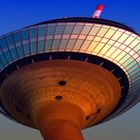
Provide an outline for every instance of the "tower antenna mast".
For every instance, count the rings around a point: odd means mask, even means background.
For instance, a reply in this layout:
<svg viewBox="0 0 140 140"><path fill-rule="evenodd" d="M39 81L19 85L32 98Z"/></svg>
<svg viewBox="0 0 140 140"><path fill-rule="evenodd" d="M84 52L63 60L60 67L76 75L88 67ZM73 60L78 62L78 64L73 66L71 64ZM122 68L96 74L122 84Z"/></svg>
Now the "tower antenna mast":
<svg viewBox="0 0 140 140"><path fill-rule="evenodd" d="M101 13L103 10L105 6L102 4L98 5L97 4L96 10L93 14L92 17L95 18L99 18L101 14Z"/></svg>

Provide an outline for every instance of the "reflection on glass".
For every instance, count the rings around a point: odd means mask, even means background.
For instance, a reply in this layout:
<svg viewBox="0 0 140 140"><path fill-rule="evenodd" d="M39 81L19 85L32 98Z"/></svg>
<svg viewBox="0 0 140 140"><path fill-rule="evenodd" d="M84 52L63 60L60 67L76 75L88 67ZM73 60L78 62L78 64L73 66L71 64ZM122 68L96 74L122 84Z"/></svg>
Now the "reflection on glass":
<svg viewBox="0 0 140 140"><path fill-rule="evenodd" d="M14 34L14 41L15 43L20 42L20 32L18 32Z"/></svg>
<svg viewBox="0 0 140 140"><path fill-rule="evenodd" d="M11 55L10 54L8 50L6 53L5 51L5 55L9 63L12 61Z"/></svg>
<svg viewBox="0 0 140 140"><path fill-rule="evenodd" d="M2 49L6 47L6 41L3 37L1 40L0 38L0 46Z"/></svg>
<svg viewBox="0 0 140 140"><path fill-rule="evenodd" d="M55 33L56 26L48 26L47 29L47 35L54 35Z"/></svg>
<svg viewBox="0 0 140 140"><path fill-rule="evenodd" d="M65 28L64 34L71 34L74 28L75 27L71 25L67 25Z"/></svg>
<svg viewBox="0 0 140 140"><path fill-rule="evenodd" d="M127 60L128 64L125 68L128 70L134 65L136 64L135 60L132 58L131 57L130 59L131 63L128 61ZM132 59L134 60L132 61L131 59Z"/></svg>
<svg viewBox="0 0 140 140"><path fill-rule="evenodd" d="M7 61L3 53L1 56L0 54L0 58L3 64L6 65L7 63Z"/></svg>
<svg viewBox="0 0 140 140"><path fill-rule="evenodd" d="M9 46L14 44L13 41L12 35L11 34L6 37L7 41L7 42Z"/></svg>
<svg viewBox="0 0 140 140"><path fill-rule="evenodd" d="M137 63L136 62L133 66L133 68L132 66L129 70L130 73L139 67Z"/></svg>
<svg viewBox="0 0 140 140"><path fill-rule="evenodd" d="M122 42L121 43L125 41L128 37L129 35L124 33L118 40L118 42Z"/></svg>
<svg viewBox="0 0 140 140"><path fill-rule="evenodd" d="M81 50L87 50L87 49L89 46L91 42L92 41L86 40L83 44L81 48Z"/></svg>
<svg viewBox="0 0 140 140"><path fill-rule="evenodd" d="M38 44L38 52L43 52L44 48L44 41L39 41Z"/></svg>
<svg viewBox="0 0 140 140"><path fill-rule="evenodd" d="M91 29L92 27L93 26L89 26L85 25L82 30L81 33L82 34L87 35Z"/></svg>
<svg viewBox="0 0 140 140"><path fill-rule="evenodd" d="M140 41L140 40L136 39L128 46L131 48L137 47L135 46L138 45ZM140 45L139 44L139 46L140 46Z"/></svg>
<svg viewBox="0 0 140 140"><path fill-rule="evenodd" d="M131 57L129 54L126 54L120 61L120 63L123 63Z"/></svg>
<svg viewBox="0 0 140 140"><path fill-rule="evenodd" d="M101 28L97 35L97 36L102 37L105 35L108 30L109 29L103 28Z"/></svg>
<svg viewBox="0 0 140 140"><path fill-rule="evenodd" d="M35 54L37 52L36 43L37 42L33 42L30 44L31 50L31 54Z"/></svg>
<svg viewBox="0 0 140 140"><path fill-rule="evenodd" d="M75 44L76 40L77 39L70 39L69 41L66 49L71 50L72 49L74 44Z"/></svg>
<svg viewBox="0 0 140 140"><path fill-rule="evenodd" d="M96 35L100 29L100 27L96 27L94 25L89 34L90 35Z"/></svg>
<svg viewBox="0 0 140 140"><path fill-rule="evenodd" d="M111 39L113 40L117 40L122 34L122 32L117 31L112 37Z"/></svg>
<svg viewBox="0 0 140 140"><path fill-rule="evenodd" d="M135 38L133 36L129 36L129 37L124 43L125 45L129 45L131 42L132 44L132 42Z"/></svg>
<svg viewBox="0 0 140 140"><path fill-rule="evenodd" d="M128 66L131 62L132 64L134 60L131 56L131 58L128 59L130 60L128 60L123 63L124 67Z"/></svg>
<svg viewBox="0 0 140 140"><path fill-rule="evenodd" d="M103 49L99 52L104 55L105 54L107 56L106 54L107 50L108 52L111 47L111 45L107 44L102 48Z"/></svg>
<svg viewBox="0 0 140 140"><path fill-rule="evenodd" d="M46 31L46 27L39 27L38 32L38 36L44 36Z"/></svg>
<svg viewBox="0 0 140 140"><path fill-rule="evenodd" d="M77 25L74 27L73 34L79 34L81 31L83 27L82 25Z"/></svg>
<svg viewBox="0 0 140 140"><path fill-rule="evenodd" d="M37 36L37 28L32 28L34 29L30 29L30 38L36 38Z"/></svg>
<svg viewBox="0 0 140 140"><path fill-rule="evenodd" d="M75 51L76 50L79 50L80 49L82 44L84 40L77 40L74 46Z"/></svg>
<svg viewBox="0 0 140 140"><path fill-rule="evenodd" d="M133 49L137 52L139 49L140 51L140 44L138 45Z"/></svg>
<svg viewBox="0 0 140 140"><path fill-rule="evenodd" d="M122 51L115 59L115 60L119 61L125 57L127 53ZM113 55L118 54L118 50L113 54Z"/></svg>
<svg viewBox="0 0 140 140"><path fill-rule="evenodd" d="M95 42L93 41L90 45L88 49L88 51L92 51L96 48L99 43L100 42Z"/></svg>
<svg viewBox="0 0 140 140"><path fill-rule="evenodd" d="M1 71L4 67L3 63L2 62L0 58L0 69Z"/></svg>
<svg viewBox="0 0 140 140"><path fill-rule="evenodd" d="M30 52L29 44L25 44L23 47L25 55L26 56L27 56L31 53Z"/></svg>
<svg viewBox="0 0 140 140"><path fill-rule="evenodd" d="M57 50L59 46L60 40L58 39L53 41L52 50Z"/></svg>
<svg viewBox="0 0 140 140"><path fill-rule="evenodd" d="M29 36L28 38L28 30L24 30L23 32L22 30L22 40L28 40Z"/></svg>
<svg viewBox="0 0 140 140"><path fill-rule="evenodd" d="M14 48L10 50L12 55L12 57L14 60L18 59L18 58L15 48Z"/></svg>
<svg viewBox="0 0 140 140"><path fill-rule="evenodd" d="M64 39L62 40L61 41L59 49L61 50L64 50L65 49L68 42L68 39Z"/></svg>
<svg viewBox="0 0 140 140"><path fill-rule="evenodd" d="M112 29L110 29L105 35L104 37L107 38L111 38L116 31Z"/></svg>
<svg viewBox="0 0 140 140"><path fill-rule="evenodd" d="M59 35L63 34L65 28L66 27L62 25L58 25L56 28L55 34L61 34Z"/></svg>
<svg viewBox="0 0 140 140"><path fill-rule="evenodd" d="M19 58L22 58L23 56L23 50L21 46L19 46L18 48L17 46L17 51Z"/></svg>
<svg viewBox="0 0 140 140"><path fill-rule="evenodd" d="M46 41L45 45L46 43L45 47L45 51L50 51L52 44L52 40L46 40Z"/></svg>

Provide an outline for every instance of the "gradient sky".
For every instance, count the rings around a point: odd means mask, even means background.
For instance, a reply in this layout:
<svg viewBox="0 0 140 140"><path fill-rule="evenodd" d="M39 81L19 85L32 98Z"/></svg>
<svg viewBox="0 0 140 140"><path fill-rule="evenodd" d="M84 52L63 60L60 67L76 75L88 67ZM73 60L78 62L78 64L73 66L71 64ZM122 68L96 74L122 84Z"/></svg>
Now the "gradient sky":
<svg viewBox="0 0 140 140"><path fill-rule="evenodd" d="M0 35L16 30L25 26L33 24L39 22L51 19L65 17L80 17L78 16L90 17L92 14L97 4L105 4L105 8L101 16L103 18L117 21L127 25L134 29L139 33L140 33L140 2L139 0L3 0L0 4ZM140 104L138 104L130 110L124 114L110 121L95 127L84 130L83 133L86 140L127 140L140 140ZM0 116L0 140L42 140L42 139L38 131L21 125L9 120L1 115Z"/></svg>

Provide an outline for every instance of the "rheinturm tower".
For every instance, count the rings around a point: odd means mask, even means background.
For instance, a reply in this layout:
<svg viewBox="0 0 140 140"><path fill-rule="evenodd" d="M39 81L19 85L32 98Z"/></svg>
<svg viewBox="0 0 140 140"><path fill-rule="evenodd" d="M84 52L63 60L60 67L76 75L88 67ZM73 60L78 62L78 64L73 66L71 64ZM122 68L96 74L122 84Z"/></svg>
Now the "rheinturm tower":
<svg viewBox="0 0 140 140"><path fill-rule="evenodd" d="M140 99L140 38L139 34L127 26L114 21L98 18L101 6L99 6L93 18L81 17L56 19L38 23L4 35L0 37L0 112L7 117L21 124L34 128L39 129L45 140L82 140L84 139L81 133L81 129L87 128L109 120L123 113L136 104Z"/></svg>

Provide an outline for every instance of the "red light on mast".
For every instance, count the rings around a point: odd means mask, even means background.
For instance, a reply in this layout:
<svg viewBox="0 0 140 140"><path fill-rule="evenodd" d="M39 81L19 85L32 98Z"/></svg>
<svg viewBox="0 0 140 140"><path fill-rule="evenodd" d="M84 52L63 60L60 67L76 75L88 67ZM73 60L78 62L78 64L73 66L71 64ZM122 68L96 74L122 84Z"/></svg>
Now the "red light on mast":
<svg viewBox="0 0 140 140"><path fill-rule="evenodd" d="M99 18L99 17L101 13L104 8L104 5L100 4L102 5L98 5L96 8L96 10L93 14L92 17L95 18Z"/></svg>

